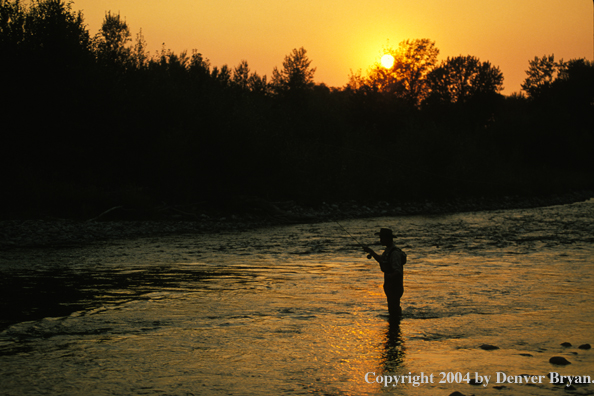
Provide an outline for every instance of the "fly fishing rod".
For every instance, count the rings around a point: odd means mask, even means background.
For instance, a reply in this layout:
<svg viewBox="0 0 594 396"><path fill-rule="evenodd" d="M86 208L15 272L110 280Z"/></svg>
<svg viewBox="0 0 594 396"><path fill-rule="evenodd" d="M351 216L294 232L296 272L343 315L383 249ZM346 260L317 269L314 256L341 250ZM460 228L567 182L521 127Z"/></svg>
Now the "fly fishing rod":
<svg viewBox="0 0 594 396"><path fill-rule="evenodd" d="M346 232L346 234L350 236L361 248L365 248L365 246L361 243L341 224L336 220L333 221L337 224L338 224L339 227ZM371 259L373 255L369 254L367 255L367 259Z"/></svg>

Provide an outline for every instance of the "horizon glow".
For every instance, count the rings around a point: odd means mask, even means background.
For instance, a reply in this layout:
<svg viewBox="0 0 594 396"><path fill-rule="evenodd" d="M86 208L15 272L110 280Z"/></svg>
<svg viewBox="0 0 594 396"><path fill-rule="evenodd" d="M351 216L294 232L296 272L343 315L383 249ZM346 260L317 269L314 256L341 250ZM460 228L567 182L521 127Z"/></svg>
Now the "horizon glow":
<svg viewBox="0 0 594 396"><path fill-rule="evenodd" d="M519 92L530 60L554 53L556 60L582 58L593 60L593 2L586 0L489 0L485 1L405 0L398 1L374 0L364 3L352 0L284 0L234 0L223 2L200 0L173 0L166 2L155 0L73 0L72 9L82 11L89 31L93 35L98 32L106 12L119 13L127 22L134 41L141 28L151 56L164 47L178 53L195 49L208 59L213 67L227 65L232 68L247 60L251 70L270 77L274 67L282 67L282 60L295 48L304 47L316 70L315 81L334 87L346 86L351 71L361 70L365 73L369 67L378 62L386 45L395 47L403 40L427 38L434 41L440 50L439 60L460 55L471 55L500 68L504 75L504 94Z"/></svg>

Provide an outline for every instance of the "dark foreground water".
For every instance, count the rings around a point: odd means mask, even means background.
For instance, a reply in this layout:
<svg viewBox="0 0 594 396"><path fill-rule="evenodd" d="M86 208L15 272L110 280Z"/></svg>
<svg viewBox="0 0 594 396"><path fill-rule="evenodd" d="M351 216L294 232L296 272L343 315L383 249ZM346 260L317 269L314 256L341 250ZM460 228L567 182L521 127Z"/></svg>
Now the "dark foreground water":
<svg viewBox="0 0 594 396"><path fill-rule="evenodd" d="M0 253L0 395L373 395L391 393L410 395L448 395L456 390L466 395L566 395L565 385L550 385L549 372L594 379L594 350L578 349L579 344L594 343L594 199L584 203L536 209L470 213L433 217L380 218L340 222L360 241L372 244L378 227L391 227L401 236L398 242L410 259L405 268L404 318L399 325L389 325L380 269L374 262L366 260L359 247L336 223L297 225L245 232L108 242L82 248L11 251ZM501 373L507 378L528 375L542 381L530 384L510 384ZM385 387L385 376L409 376L405 384ZM594 395L594 385L577 385L571 394ZM563 356L573 364L559 367L548 362L552 356ZM466 383L478 377L491 376L487 386ZM479 348L485 343L499 347L493 351Z"/></svg>

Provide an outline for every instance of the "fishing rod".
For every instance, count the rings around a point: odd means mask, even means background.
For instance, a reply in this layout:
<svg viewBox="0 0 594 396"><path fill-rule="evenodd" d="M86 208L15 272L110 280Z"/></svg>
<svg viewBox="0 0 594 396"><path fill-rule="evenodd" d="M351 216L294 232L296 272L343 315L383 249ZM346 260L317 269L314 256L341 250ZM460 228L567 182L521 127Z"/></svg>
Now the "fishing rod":
<svg viewBox="0 0 594 396"><path fill-rule="evenodd" d="M346 232L346 234L350 236L361 248L365 248L365 246L356 239L345 227L336 220L334 220L339 227ZM367 259L371 259L373 255L369 254L367 255Z"/></svg>

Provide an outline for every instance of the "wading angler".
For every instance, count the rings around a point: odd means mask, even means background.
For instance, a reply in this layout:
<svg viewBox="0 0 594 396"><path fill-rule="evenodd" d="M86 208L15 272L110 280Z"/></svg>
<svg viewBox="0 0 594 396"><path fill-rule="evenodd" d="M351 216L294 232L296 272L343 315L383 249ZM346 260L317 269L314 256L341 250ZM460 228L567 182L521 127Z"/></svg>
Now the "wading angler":
<svg viewBox="0 0 594 396"><path fill-rule="evenodd" d="M391 320L400 319L402 312L400 304L400 300L404 292L403 279L403 266L406 262L408 256L401 249L397 247L394 241L395 237L391 229L385 228L381 228L379 233L375 233L379 236L381 244L387 248L383 252L380 256L367 246L363 246L363 250L376 260L379 264L381 269L384 274L384 283L383 288L387 298L389 314Z"/></svg>

